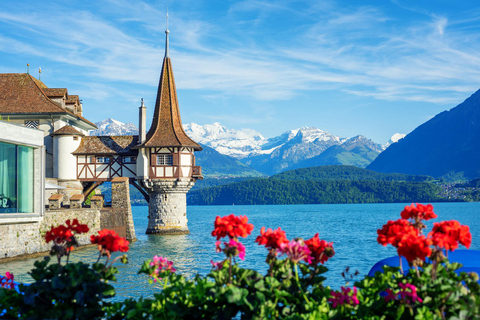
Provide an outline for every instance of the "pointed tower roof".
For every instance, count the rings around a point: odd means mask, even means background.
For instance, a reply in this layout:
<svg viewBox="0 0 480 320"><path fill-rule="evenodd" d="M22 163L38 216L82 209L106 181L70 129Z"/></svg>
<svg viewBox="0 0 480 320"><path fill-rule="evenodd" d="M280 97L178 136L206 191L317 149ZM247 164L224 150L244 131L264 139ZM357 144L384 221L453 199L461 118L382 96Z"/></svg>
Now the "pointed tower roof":
<svg viewBox="0 0 480 320"><path fill-rule="evenodd" d="M152 124L146 136L146 141L140 147L191 147L198 151L203 150L198 144L188 137L183 128L179 109L177 96L171 61L169 56L168 41L169 32L167 24L165 54L158 88L155 109Z"/></svg>

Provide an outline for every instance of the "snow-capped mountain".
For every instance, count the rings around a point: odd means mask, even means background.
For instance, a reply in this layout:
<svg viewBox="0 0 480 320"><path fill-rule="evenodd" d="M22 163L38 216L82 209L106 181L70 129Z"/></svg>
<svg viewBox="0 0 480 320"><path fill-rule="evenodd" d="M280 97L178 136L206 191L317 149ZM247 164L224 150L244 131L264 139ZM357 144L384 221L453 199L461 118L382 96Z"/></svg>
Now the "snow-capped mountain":
<svg viewBox="0 0 480 320"><path fill-rule="evenodd" d="M109 136L132 135L138 135L138 129L134 124L130 123L124 123L117 120L111 119L113 118L109 118L96 123L98 130L89 130L89 135L94 136L101 136L99 135L105 136L105 135Z"/></svg>
<svg viewBox="0 0 480 320"><path fill-rule="evenodd" d="M239 130L229 129L217 122L212 124L200 125L193 123L184 124L184 129L188 136L198 143L204 144L214 149L223 154L235 157L236 158L243 158L258 150L260 150L262 145L268 141L263 136L254 130L250 129L245 129Z"/></svg>
<svg viewBox="0 0 480 320"><path fill-rule="evenodd" d="M383 145L383 149L385 150L386 149L392 144L397 142L402 139L407 135L405 134L396 133L390 138L388 142Z"/></svg>
<svg viewBox="0 0 480 320"><path fill-rule="evenodd" d="M274 174L292 168L297 168L309 165L347 164L364 167L370 163L379 153L383 151L384 147L363 136L357 136L349 139L340 137L314 127L304 127L287 131L273 138L266 138L254 130L250 129L244 129L238 130L230 129L217 122L212 124L200 125L193 123L184 124L184 129L188 136L197 142L207 146L224 155L233 157L256 170L268 174ZM138 134L138 129L131 123L126 124L109 118L95 124L100 128L89 133L92 135L123 135ZM396 133L390 141L397 141L404 136Z"/></svg>

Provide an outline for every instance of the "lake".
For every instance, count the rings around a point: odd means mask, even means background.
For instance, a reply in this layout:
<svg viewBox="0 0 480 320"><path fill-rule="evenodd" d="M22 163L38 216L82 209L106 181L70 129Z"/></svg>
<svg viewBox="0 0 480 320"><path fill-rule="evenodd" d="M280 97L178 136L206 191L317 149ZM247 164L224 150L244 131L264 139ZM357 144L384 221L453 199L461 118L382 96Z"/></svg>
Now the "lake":
<svg viewBox="0 0 480 320"><path fill-rule="evenodd" d="M231 214L248 216L249 220L255 227L251 236L242 240L246 247L245 261L240 261L241 265L263 272L267 270L266 258L267 250L262 246L258 246L254 241L262 226L274 229L281 227L290 239L297 237L308 239L318 233L320 238L334 243L335 255L325 264L329 269L325 284L337 289L345 283L340 274L348 265L353 271L357 270L364 276L377 261L396 254L395 248L378 245L376 230L388 221L400 218L400 213L406 204L333 204L329 205L275 205L253 206L189 206L187 214L190 234L166 236L146 235L148 206L132 206L134 222L138 240L132 244L128 253L129 261L128 265L116 264L120 271L117 277L118 281L114 285L118 291L115 300L122 300L128 297L151 296L157 289L149 284L145 275L136 275L143 261L156 255L163 255L173 261L177 271L190 277L198 273L205 275L211 270L211 260L218 261L223 260L223 255L215 253L215 238L211 236L215 217ZM473 238L471 249L480 250L480 203L435 203L434 208L438 218L427 222L427 234L434 222L456 219L462 224L469 225ZM10 271L14 273L16 281L30 282L27 272L33 267L34 259L24 259L6 263L0 263L0 274ZM91 262L98 257L98 251L94 247L75 250L73 261L80 259Z"/></svg>

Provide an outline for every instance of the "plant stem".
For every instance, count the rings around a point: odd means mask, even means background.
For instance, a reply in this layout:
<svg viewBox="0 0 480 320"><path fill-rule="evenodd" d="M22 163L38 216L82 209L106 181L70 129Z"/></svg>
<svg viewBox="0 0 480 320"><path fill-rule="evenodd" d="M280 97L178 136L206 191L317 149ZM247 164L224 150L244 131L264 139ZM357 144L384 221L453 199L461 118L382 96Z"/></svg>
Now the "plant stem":
<svg viewBox="0 0 480 320"><path fill-rule="evenodd" d="M306 302L309 303L309 301L305 294L305 292L303 290L302 286L300 284L298 274L298 270L297 263L294 263L295 271L295 276L297 284L297 285L302 293L303 296Z"/></svg>
<svg viewBox="0 0 480 320"><path fill-rule="evenodd" d="M402 262L402 258L399 254L399 263L400 271L402 275L404 274L403 269Z"/></svg>
<svg viewBox="0 0 480 320"><path fill-rule="evenodd" d="M232 282L232 257L229 257L229 284L233 283Z"/></svg>

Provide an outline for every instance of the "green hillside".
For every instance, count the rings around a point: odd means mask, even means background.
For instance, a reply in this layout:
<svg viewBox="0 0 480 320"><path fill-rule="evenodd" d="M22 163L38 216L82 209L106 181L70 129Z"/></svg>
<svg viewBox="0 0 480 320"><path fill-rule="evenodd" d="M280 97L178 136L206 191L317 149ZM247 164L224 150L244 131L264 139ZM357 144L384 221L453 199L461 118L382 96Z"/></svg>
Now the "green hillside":
<svg viewBox="0 0 480 320"><path fill-rule="evenodd" d="M438 200L439 187L434 184L422 182L371 181L350 181L346 180L324 181L300 181L282 180L271 178L263 178L196 190L191 192L187 196L187 204L192 205L229 205L233 204L244 205L279 204L317 204L340 203L381 203L404 202L430 202Z"/></svg>
<svg viewBox="0 0 480 320"><path fill-rule="evenodd" d="M338 166L331 165L329 166L324 166L304 168L282 172L271 177L272 179L289 180L313 180L317 181L334 180L351 180L360 181L364 180L379 181L396 181L419 182L424 182L433 181L433 178L428 176L419 176L394 173L386 174L388 173L381 173L353 166L338 165Z"/></svg>

